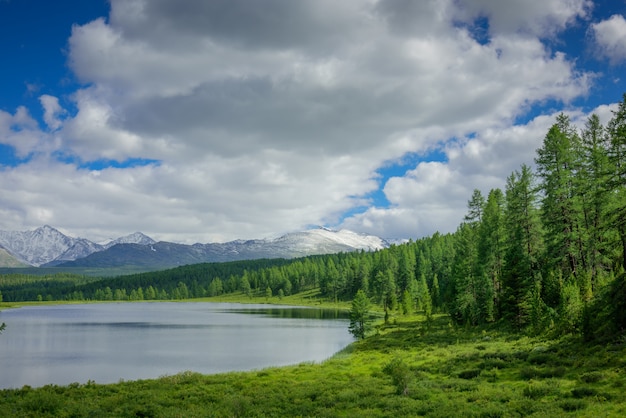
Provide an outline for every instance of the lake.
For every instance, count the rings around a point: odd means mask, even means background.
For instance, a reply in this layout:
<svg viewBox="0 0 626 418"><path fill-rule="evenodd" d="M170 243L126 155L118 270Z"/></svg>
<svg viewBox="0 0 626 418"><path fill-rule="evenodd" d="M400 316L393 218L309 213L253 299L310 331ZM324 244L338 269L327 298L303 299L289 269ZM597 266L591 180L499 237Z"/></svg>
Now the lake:
<svg viewBox="0 0 626 418"><path fill-rule="evenodd" d="M152 379L189 370L205 374L248 370L325 360L352 342L353 338L349 332L346 314L324 310L274 305L190 302L152 302L148 303L116 303L40 306L5 310L0 313L0 322L8 325L0 337L0 388L19 388L25 385L37 387L49 384L65 385L76 382L116 383L122 380Z"/></svg>

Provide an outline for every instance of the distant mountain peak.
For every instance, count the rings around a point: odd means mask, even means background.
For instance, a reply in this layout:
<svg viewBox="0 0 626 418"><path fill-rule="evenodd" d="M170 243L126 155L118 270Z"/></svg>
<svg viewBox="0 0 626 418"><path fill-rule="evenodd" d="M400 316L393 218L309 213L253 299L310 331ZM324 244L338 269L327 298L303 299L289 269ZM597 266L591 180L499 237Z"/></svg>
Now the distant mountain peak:
<svg viewBox="0 0 626 418"><path fill-rule="evenodd" d="M141 232L135 232L99 245L86 239L69 237L49 225L45 225L33 231L16 232L12 231L0 231L0 247L4 247L8 253L3 258L7 264L13 255L17 261L11 259L11 264L22 262L32 266L86 266L109 267L124 265L135 265L155 269L204 262L218 262L260 258L291 258L312 255L364 250L375 251L388 247L389 243L379 237L346 230L335 230L323 227L297 232L288 233L275 238L248 240L237 240L220 244L216 243L187 245L168 242L158 242Z"/></svg>
<svg viewBox="0 0 626 418"><path fill-rule="evenodd" d="M118 238L109 242L105 244L105 248L109 248L114 245L121 244L129 244L150 245L156 243L156 241L150 237L146 235L141 232L134 232L134 233Z"/></svg>
<svg viewBox="0 0 626 418"><path fill-rule="evenodd" d="M118 243L131 243L145 245L154 244L156 241L141 232L137 232L114 240L105 245L98 244L83 238L75 238L67 236L54 227L46 224L33 230L27 231L0 231L0 246L21 263L32 266L55 265L65 262L83 258L93 253L102 251ZM0 262L0 266L9 264L8 257L3 257L4 261Z"/></svg>

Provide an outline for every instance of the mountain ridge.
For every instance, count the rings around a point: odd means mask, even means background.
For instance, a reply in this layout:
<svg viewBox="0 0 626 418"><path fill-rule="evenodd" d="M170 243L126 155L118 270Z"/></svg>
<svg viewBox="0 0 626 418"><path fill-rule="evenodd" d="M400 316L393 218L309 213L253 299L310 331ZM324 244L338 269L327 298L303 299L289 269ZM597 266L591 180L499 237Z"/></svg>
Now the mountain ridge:
<svg viewBox="0 0 626 418"><path fill-rule="evenodd" d="M137 232L103 243L98 244L83 238L72 238L47 224L32 231L0 231L0 246L10 255L0 259L0 268L4 259L13 264L22 264L39 267L110 267L133 266L156 268L167 268L181 265L208 262L221 262L263 258L292 258L313 255L355 251L359 250L374 251L388 247L389 243L380 237L343 230L336 231L324 228L288 233L276 238L238 240L222 243L212 243L180 244L163 241L158 242L141 232Z"/></svg>

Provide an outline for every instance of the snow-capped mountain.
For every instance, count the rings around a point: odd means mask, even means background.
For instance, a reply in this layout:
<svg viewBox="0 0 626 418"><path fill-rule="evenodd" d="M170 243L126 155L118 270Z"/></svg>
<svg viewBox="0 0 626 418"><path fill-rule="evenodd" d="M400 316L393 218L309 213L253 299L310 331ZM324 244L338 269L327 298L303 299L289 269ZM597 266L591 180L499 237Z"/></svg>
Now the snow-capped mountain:
<svg viewBox="0 0 626 418"><path fill-rule="evenodd" d="M292 258L313 255L363 250L370 251L377 250L390 246L386 241L378 237L353 232L348 230L334 231L323 228L291 233L272 239L238 240L222 243L215 243L186 245L167 242L159 242L147 245L129 244L119 244L81 259L66 263L63 266L98 267L135 266L146 268L165 268L188 264L208 262L220 262L266 258Z"/></svg>
<svg viewBox="0 0 626 418"><path fill-rule="evenodd" d="M72 238L65 235L56 229L47 225L31 231L0 231L0 244L12 255L19 260L30 265L39 266L53 261L69 251L73 249L77 257L83 257L90 254L94 244L87 240L79 238Z"/></svg>
<svg viewBox="0 0 626 418"><path fill-rule="evenodd" d="M150 237L140 232L137 232L112 240L104 244L105 250L117 244L132 244L147 245L154 244L157 242Z"/></svg>
<svg viewBox="0 0 626 418"><path fill-rule="evenodd" d="M69 237L51 226L46 225L31 231L0 231L0 246L19 261L32 266L41 266L45 265L52 266L86 257L93 253L102 251L109 247L98 244L86 239ZM133 242L142 243L154 243L155 241L141 233L135 233L113 241L113 245L119 242L129 243Z"/></svg>
<svg viewBox="0 0 626 418"><path fill-rule="evenodd" d="M68 237L50 226L44 226L33 231L17 232L0 231L0 245L18 260L33 266L98 267L139 266L152 269L204 262L217 262L264 258L289 258L360 250L373 251L389 247L388 243L379 237L342 230L336 231L324 228L291 233L273 239L237 240L225 243L216 243L185 245L167 242L158 242L140 232L135 233L101 244L94 243L85 239Z"/></svg>

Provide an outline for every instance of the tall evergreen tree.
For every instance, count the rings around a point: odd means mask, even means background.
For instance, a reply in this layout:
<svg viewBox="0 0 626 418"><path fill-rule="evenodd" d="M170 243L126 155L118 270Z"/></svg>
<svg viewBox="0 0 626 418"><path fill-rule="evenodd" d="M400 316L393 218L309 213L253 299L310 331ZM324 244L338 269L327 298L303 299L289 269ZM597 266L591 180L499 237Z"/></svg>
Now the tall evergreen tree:
<svg viewBox="0 0 626 418"><path fill-rule="evenodd" d="M557 116L557 122L550 128L544 139L542 147L537 150L536 162L538 175L541 179L540 186L543 192L542 207L542 218L545 229L546 257L548 268L557 269L563 272L563 277L577 276L579 268L584 269L584 258L582 258L582 240L580 234L580 225L581 215L579 197L575 189L576 177L580 164L578 157L580 148L580 138L571 124L568 116L561 114Z"/></svg>
<svg viewBox="0 0 626 418"><path fill-rule="evenodd" d="M511 174L507 180L505 196L506 205L505 212L505 229L509 241L506 249L502 280L503 292L500 309L503 316L516 326L521 327L528 324L530 313L529 299L532 298L532 291L537 288L537 282L542 281L539 269L539 260L541 248L541 230L536 205L537 198L531 169L526 165L522 165L521 170Z"/></svg>
<svg viewBox="0 0 626 418"><path fill-rule="evenodd" d="M460 323L466 323L477 324L480 320L480 307L478 306L477 289L476 264L477 260L477 239L476 228L467 223L462 223L456 231L456 256L453 267L454 289L454 296L450 306L451 309L450 314Z"/></svg>
<svg viewBox="0 0 626 418"><path fill-rule="evenodd" d="M489 193L478 232L478 262L479 270L477 274L480 279L479 294L482 316L487 321L493 321L496 315L495 308L498 303L498 296L501 290L501 282L504 257L504 248L505 242L503 213L504 205L504 195L500 189L493 189Z"/></svg>
<svg viewBox="0 0 626 418"><path fill-rule="evenodd" d="M612 171L610 177L611 201L608 215L618 234L621 245L621 267L626 272L626 93L624 93L622 101L620 102L617 110L613 112L613 116L607 126L610 141L609 156Z"/></svg>
<svg viewBox="0 0 626 418"><path fill-rule="evenodd" d="M585 248L590 280L591 291L594 292L598 284L598 280L607 275L611 267L609 256L612 247L608 229L613 228L607 222L607 210L610 199L610 195L607 187L611 171L608 152L609 148L608 138L597 114L593 114L588 119L581 136L582 142L582 157L581 172L578 177L584 217L585 238L586 242Z"/></svg>
<svg viewBox="0 0 626 418"><path fill-rule="evenodd" d="M349 330L357 339L364 339L370 327L371 319L369 314L370 302L367 296L363 290L359 290L352 302L350 314L350 319Z"/></svg>

